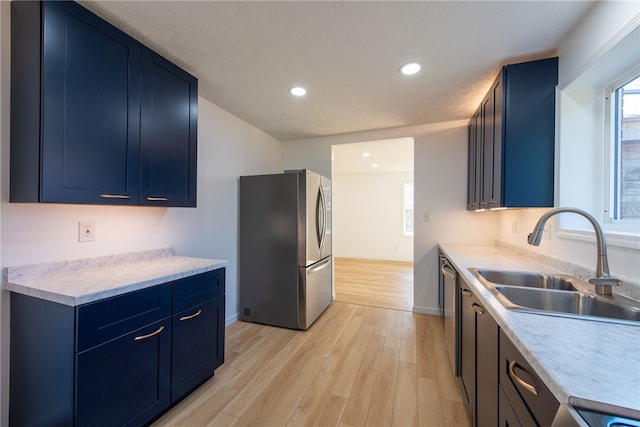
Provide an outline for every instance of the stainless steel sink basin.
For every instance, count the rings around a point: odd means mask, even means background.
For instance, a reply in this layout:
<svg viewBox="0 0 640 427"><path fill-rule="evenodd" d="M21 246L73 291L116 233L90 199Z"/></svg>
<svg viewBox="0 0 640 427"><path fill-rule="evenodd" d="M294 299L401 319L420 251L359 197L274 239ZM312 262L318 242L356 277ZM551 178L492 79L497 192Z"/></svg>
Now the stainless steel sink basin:
<svg viewBox="0 0 640 427"><path fill-rule="evenodd" d="M578 290L571 280L559 275L545 274L530 272L507 271L478 269L477 274L483 277L490 282L499 285L503 285L527 287L548 289L561 290Z"/></svg>
<svg viewBox="0 0 640 427"><path fill-rule="evenodd" d="M494 289L507 299L512 306L506 308L526 310L530 309L538 311L566 313L570 315L602 317L623 320L640 321L640 309L630 306L603 299L594 295L577 292L562 292L504 286L498 286Z"/></svg>
<svg viewBox="0 0 640 427"><path fill-rule="evenodd" d="M602 321L640 325L640 303L616 294L609 296L598 295L595 291L594 286L583 280L564 274L470 268L470 270L486 288L490 290L499 302L508 309L533 313Z"/></svg>

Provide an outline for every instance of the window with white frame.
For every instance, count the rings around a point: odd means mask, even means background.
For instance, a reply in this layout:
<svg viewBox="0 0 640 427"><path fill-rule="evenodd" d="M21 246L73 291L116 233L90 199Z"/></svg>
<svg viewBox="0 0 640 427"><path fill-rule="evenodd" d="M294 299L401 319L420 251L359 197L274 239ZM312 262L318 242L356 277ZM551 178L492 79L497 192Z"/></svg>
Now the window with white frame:
<svg viewBox="0 0 640 427"><path fill-rule="evenodd" d="M408 236L414 236L414 186L413 182L404 182L403 185L403 195L402 199L403 207L402 205L403 217L403 235Z"/></svg>
<svg viewBox="0 0 640 427"><path fill-rule="evenodd" d="M640 67L636 67L629 72L624 74L606 89L605 98L608 115L607 120L607 132L608 146L607 155L609 159L605 168L606 178L608 182L606 194L606 208L608 208L608 223L622 225L636 223L640 218Z"/></svg>
<svg viewBox="0 0 640 427"><path fill-rule="evenodd" d="M639 104L640 52L636 46L640 32L639 25L626 34L607 50L603 50L572 72L565 75L558 88L557 106L558 110L557 134L556 205L580 208L592 214L601 224L607 236L607 245L640 250L640 141L640 108ZM558 216L556 237L585 241L593 241L593 229L585 219L577 215Z"/></svg>

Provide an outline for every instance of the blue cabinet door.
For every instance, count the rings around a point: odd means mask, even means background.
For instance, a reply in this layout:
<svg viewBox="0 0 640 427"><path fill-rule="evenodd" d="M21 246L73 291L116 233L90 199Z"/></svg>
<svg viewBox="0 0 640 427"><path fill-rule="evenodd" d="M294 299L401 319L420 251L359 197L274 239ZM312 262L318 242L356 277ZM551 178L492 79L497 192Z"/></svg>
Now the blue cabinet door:
<svg viewBox="0 0 640 427"><path fill-rule="evenodd" d="M142 48L142 83L140 161L140 171L141 205L192 207L196 207L197 151L197 79L180 68L148 49Z"/></svg>
<svg viewBox="0 0 640 427"><path fill-rule="evenodd" d="M180 399L201 383L212 376L215 368L219 367L224 361L224 337L225 299L224 295L185 310L173 316L172 325L173 336L172 351L172 378L171 395L172 403Z"/></svg>
<svg viewBox="0 0 640 427"><path fill-rule="evenodd" d="M475 210L479 209L480 195L479 187L480 181L478 178L478 171L481 167L482 151L481 138L478 134L481 128L479 122L481 114L480 113L480 108L474 114L469 124L468 145L468 160L467 205L467 210Z"/></svg>
<svg viewBox="0 0 640 427"><path fill-rule="evenodd" d="M139 180L138 172L139 152L140 81L138 77L140 64L140 44L133 39L74 2L43 2L42 126L42 144L40 201L47 202L100 204L138 204Z"/></svg>
<svg viewBox="0 0 640 427"><path fill-rule="evenodd" d="M76 364L76 426L136 426L145 424L154 418L170 405L170 387L171 365L170 359L171 335L171 323L170 318L157 322L78 354Z"/></svg>
<svg viewBox="0 0 640 427"><path fill-rule="evenodd" d="M503 118L503 172L502 205L509 207L552 207L554 203L555 111L555 88L558 82L558 57L506 66L504 81Z"/></svg>

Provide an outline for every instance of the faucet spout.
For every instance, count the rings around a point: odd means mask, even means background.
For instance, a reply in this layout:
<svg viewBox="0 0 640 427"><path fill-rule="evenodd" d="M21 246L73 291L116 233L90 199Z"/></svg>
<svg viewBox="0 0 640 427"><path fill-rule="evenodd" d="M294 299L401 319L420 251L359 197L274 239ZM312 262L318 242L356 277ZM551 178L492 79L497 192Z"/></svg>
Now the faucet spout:
<svg viewBox="0 0 640 427"><path fill-rule="evenodd" d="M611 295L611 287L621 285L621 281L611 275L609 269L605 235L600 225L594 217L585 211L575 208L565 207L567 208L558 208L552 209L541 216L534 228L527 238L528 244L538 246L540 245L541 240L544 227L548 219L553 216L560 213L573 213L578 214L584 217L590 222L594 229L596 240L597 255L596 266L596 277L589 280L590 283L596 286L596 292L605 295Z"/></svg>

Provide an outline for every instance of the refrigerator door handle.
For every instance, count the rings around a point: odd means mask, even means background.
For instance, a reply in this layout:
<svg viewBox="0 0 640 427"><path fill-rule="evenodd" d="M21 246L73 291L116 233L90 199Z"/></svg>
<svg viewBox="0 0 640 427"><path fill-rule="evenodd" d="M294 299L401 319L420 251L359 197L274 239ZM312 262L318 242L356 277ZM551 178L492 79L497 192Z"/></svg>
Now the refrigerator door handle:
<svg viewBox="0 0 640 427"><path fill-rule="evenodd" d="M331 257L328 257L324 260L319 262L312 267L306 269L306 275L310 275L319 271L325 268L329 265L331 261Z"/></svg>
<svg viewBox="0 0 640 427"><path fill-rule="evenodd" d="M322 253L325 238L326 228L326 217L325 219L326 211L324 193L321 184L318 188L317 210L316 215L316 228L319 246L320 252Z"/></svg>

